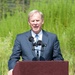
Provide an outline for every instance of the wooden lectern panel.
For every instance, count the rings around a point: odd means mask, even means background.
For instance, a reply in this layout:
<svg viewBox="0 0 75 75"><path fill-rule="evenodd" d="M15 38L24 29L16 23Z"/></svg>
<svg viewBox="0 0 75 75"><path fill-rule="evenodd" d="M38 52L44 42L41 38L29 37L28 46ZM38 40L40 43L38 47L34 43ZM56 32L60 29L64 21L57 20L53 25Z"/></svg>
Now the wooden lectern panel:
<svg viewBox="0 0 75 75"><path fill-rule="evenodd" d="M19 63L18 61L13 71L13 75L68 75L68 61L20 61Z"/></svg>

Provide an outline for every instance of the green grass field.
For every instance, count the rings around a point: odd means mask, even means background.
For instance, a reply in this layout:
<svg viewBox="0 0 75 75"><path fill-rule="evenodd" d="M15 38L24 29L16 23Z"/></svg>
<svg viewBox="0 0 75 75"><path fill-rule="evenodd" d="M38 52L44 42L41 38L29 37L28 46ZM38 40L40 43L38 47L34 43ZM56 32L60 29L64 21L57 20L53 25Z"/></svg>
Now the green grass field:
<svg viewBox="0 0 75 75"><path fill-rule="evenodd" d="M44 16L45 23L44 24L43 29L48 30L46 31L52 32L56 34L57 34L57 35L59 39L61 50L65 61L69 61L69 75L75 75L75 67L74 69L75 63L75 58L74 60L75 56L75 1L73 0L47 0L49 1L45 0L38 0L41 2L35 2L37 1L32 2L32 0L30 0L31 2L29 7L26 11L25 13L21 11L17 10L16 10L14 15L12 16L8 15L11 13L7 13L7 18L2 18L2 20L0 22L0 60L1 58L0 63L0 75L7 75L8 67L8 65L7 67L9 57L11 54L14 41L17 34L24 32L29 30L30 28L27 21L28 21L27 18L28 12L34 9L37 9L43 12Z"/></svg>

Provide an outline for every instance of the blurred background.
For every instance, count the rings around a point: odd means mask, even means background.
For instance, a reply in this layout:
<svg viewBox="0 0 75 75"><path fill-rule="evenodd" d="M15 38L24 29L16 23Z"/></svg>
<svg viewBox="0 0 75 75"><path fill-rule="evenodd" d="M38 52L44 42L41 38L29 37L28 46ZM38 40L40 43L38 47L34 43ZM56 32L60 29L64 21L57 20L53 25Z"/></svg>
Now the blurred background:
<svg viewBox="0 0 75 75"><path fill-rule="evenodd" d="M69 61L69 75L75 75L75 0L0 0L0 75L7 75L8 69L8 61L10 56L12 52L12 48L15 40L16 35L20 33L28 31L30 29L28 23L28 17L27 17L29 12L34 9L36 9L42 12L43 12L44 16L45 23L44 24L43 29L45 29L47 31L57 34L60 44L61 50L62 53L65 61Z"/></svg>

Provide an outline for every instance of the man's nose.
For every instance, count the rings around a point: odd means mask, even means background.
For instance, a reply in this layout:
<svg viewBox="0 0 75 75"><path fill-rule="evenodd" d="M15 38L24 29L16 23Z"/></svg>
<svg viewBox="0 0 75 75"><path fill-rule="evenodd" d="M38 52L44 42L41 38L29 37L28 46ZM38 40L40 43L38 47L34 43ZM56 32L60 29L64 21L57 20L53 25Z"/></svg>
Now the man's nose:
<svg viewBox="0 0 75 75"><path fill-rule="evenodd" d="M37 24L37 21L34 21L34 24Z"/></svg>

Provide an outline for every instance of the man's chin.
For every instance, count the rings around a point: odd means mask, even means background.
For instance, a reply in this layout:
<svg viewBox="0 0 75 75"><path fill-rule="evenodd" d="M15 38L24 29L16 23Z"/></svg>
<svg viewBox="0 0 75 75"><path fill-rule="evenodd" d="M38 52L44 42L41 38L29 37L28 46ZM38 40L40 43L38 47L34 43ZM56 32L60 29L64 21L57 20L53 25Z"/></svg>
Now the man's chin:
<svg viewBox="0 0 75 75"><path fill-rule="evenodd" d="M39 33L39 30L34 30L34 34L35 32L36 34Z"/></svg>
<svg viewBox="0 0 75 75"><path fill-rule="evenodd" d="M35 29L32 31L38 32L40 30L36 28L37 29Z"/></svg>

